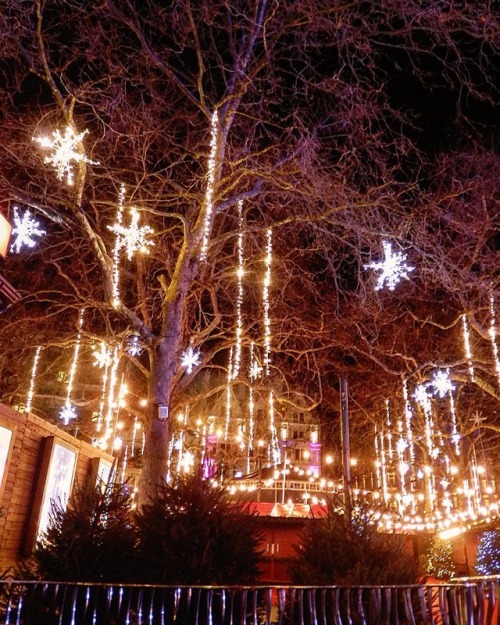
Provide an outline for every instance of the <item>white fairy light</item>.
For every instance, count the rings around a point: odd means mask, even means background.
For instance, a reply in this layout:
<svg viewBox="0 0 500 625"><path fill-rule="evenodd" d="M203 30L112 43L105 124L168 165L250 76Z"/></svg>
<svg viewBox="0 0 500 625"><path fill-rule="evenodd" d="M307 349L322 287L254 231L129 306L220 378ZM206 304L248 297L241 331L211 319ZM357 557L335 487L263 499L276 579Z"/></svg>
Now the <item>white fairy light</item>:
<svg viewBox="0 0 500 625"><path fill-rule="evenodd" d="M475 382L475 373L473 364L472 359L472 355L470 341L470 336L467 318L466 314L462 314L462 319L463 337L464 349L468 364L469 376L472 382Z"/></svg>
<svg viewBox="0 0 500 625"><path fill-rule="evenodd" d="M254 438L255 432L254 411L255 408L253 390L253 383L255 379L253 376L255 361L255 349L253 340L250 345L249 372L249 401L248 405L249 419L249 438L247 450L247 475L251 469L250 464L254 449Z"/></svg>
<svg viewBox="0 0 500 625"><path fill-rule="evenodd" d="M208 168L207 185L205 195L205 211L204 230L202 242L200 259L204 262L206 261L208 252L208 245L212 220L213 210L213 195L215 183L216 162L218 135L218 115L216 110L212 113L211 124L211 129L210 152L208 162Z"/></svg>
<svg viewBox="0 0 500 625"><path fill-rule="evenodd" d="M125 248L128 261L132 260L134 253L138 251L144 254L149 254L149 249L155 243L147 237L155 232L149 225L139 226L140 213L136 207L130 207L130 224L126 227L121 223L116 223L108 228L116 234L119 242L119 247Z"/></svg>
<svg viewBox="0 0 500 625"><path fill-rule="evenodd" d="M83 162L90 164L97 164L97 162L91 160L84 154L82 143L83 138L88 131L86 130L77 134L72 126L68 125L65 129L63 135L58 128L52 134L52 138L46 137L35 138L42 148L51 150L51 155L45 157L44 162L51 165L55 168L57 177L60 180L66 179L67 184L71 186L74 182L73 173L73 164Z"/></svg>
<svg viewBox="0 0 500 625"><path fill-rule="evenodd" d="M236 345L234 357L233 373L232 374L234 379L238 377L241 359L242 331L242 315L243 293L243 284L242 280L244 273L243 240L243 215L242 211L243 203L240 199L238 203L238 271L237 269L238 286L236 320Z"/></svg>
<svg viewBox="0 0 500 625"><path fill-rule="evenodd" d="M387 443L389 459L392 461L393 457L393 441L392 424L390 411L389 400L387 399L385 400L386 406L386 411L387 433Z"/></svg>
<svg viewBox="0 0 500 625"><path fill-rule="evenodd" d="M224 439L226 443L229 441L229 432L231 412L231 381L233 377L233 347L231 347L229 354L228 371L227 375L226 392L226 413L225 418Z"/></svg>
<svg viewBox="0 0 500 625"><path fill-rule="evenodd" d="M118 233L118 229L122 227L123 222L123 218L125 195L125 185L120 185L120 191L118 197L116 222L113 228L111 228L115 233L115 242L113 250L113 261L112 284L112 304L114 308L118 308L120 304L120 292L119 288L120 274L120 251L122 243L120 234Z"/></svg>
<svg viewBox="0 0 500 625"><path fill-rule="evenodd" d="M382 242L385 257L383 261L374 262L364 265L364 269L371 269L380 272L376 283L375 290L381 290L387 284L388 290L393 291L398 283L403 279L409 279L408 273L412 272L415 268L407 264L407 255L401 252L393 253L391 243L387 241Z"/></svg>
<svg viewBox="0 0 500 625"><path fill-rule="evenodd" d="M94 365L100 368L104 368L108 367L111 361L111 351L107 347L106 343L103 341L101 341L99 350L94 350L93 353L94 361L95 359Z"/></svg>
<svg viewBox="0 0 500 625"><path fill-rule="evenodd" d="M496 339L496 324L494 302L494 295L492 290L490 293L489 309L490 311L490 321L489 334L492 347L496 373L498 385L500 386L500 364L499 353L497 344Z"/></svg>
<svg viewBox="0 0 500 625"><path fill-rule="evenodd" d="M128 341L126 350L131 356L135 357L141 355L143 351L142 347L140 343L140 337L134 334L130 337Z"/></svg>
<svg viewBox="0 0 500 625"><path fill-rule="evenodd" d="M41 348L39 345L36 349L33 361L30 378L29 390L28 391L25 412L29 414L31 411L34 394L35 384L38 365L40 356Z"/></svg>
<svg viewBox="0 0 500 625"><path fill-rule="evenodd" d="M442 399L447 393L451 393L456 388L450 379L450 375L449 370L444 371L439 369L433 376L431 381L430 386L434 387L436 394Z"/></svg>
<svg viewBox="0 0 500 625"><path fill-rule="evenodd" d="M192 346L189 346L186 351L182 353L181 360L181 366L186 368L186 373L191 374L194 367L196 367L200 364L201 360L201 354L199 351L195 351Z"/></svg>
<svg viewBox="0 0 500 625"><path fill-rule="evenodd" d="M94 358L96 358L96 353L104 355L100 361L102 364L97 365L104 368L101 395L96 426L97 434L102 430L102 421L104 413L107 386L109 369L111 364L111 351L106 346L104 342L101 342L101 352L94 352Z"/></svg>
<svg viewBox="0 0 500 625"><path fill-rule="evenodd" d="M411 466L414 467L415 457L415 453L413 439L413 435L412 422L413 414L411 405L409 399L408 394L407 383L405 379L403 382L403 392L405 419L405 425L406 437L408 441Z"/></svg>
<svg viewBox="0 0 500 625"><path fill-rule="evenodd" d="M11 247L11 251L15 253L19 253L24 245L32 249L36 244L36 237L41 237L47 233L43 230L39 229L39 222L34 219L31 215L29 209L25 211L21 216L18 212L18 206L13 206L14 214L13 220L14 222L14 227L12 230L12 235L16 237Z"/></svg>
<svg viewBox="0 0 500 625"><path fill-rule="evenodd" d="M263 286L264 330L264 356L263 361L264 363L265 375L269 377L270 369L271 337L270 308L269 294L271 279L272 249L272 230L268 228L267 233L266 255L265 259L266 269Z"/></svg>
<svg viewBox="0 0 500 625"><path fill-rule="evenodd" d="M81 309L79 314L77 339L74 348L73 357L68 380L66 401L64 406L60 411L59 415L64 424L66 425L77 416L75 408L71 403L71 398L74 382L77 367L81 341L83 323L84 309Z"/></svg>

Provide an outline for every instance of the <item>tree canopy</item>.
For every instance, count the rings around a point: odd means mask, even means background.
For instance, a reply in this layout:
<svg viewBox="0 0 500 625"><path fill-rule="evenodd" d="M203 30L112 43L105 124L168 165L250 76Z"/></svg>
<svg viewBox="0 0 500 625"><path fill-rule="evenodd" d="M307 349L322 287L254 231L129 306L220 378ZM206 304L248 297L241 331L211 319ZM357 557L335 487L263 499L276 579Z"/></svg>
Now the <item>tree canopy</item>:
<svg viewBox="0 0 500 625"><path fill-rule="evenodd" d="M491 419L482 426L497 429L498 381L492 313L498 305L498 119L499 15L491 2L357 2L314 0L277 3L272 0L177 2L114 0L99 3L6 0L0 19L0 113L0 180L2 213L13 221L15 205L34 214L46 233L34 248L9 255L1 270L22 294L22 300L2 312L1 392L3 400L18 404L26 394L34 345L43 346L37 404L47 417L55 418L66 393L56 374L70 371L80 309L85 311L81 334L81 359L101 340L120 348L134 398L147 396L148 406L142 410L146 442L142 480L144 497L154 494L166 474L170 420L158 419L160 405L172 410L184 403L195 380L209 370L226 371L236 339L238 240L243 233L244 253L241 353L246 366L251 342L262 365L267 355L262 319L262 295L268 231L272 230L272 276L269 288L271 373L257 382L262 388L275 387L280 407L305 401L327 424L338 409L338 374L349 375L353 428L377 421L388 397L400 411L402 380L421 383L437 368L448 368L458 388L456 405L461 428L468 430L473 410ZM384 239L405 254L414 271L393 291L376 288L376 272L365 267L381 259ZM60 179L39 139L70 127L76 134L72 186ZM116 226L128 227L131 204L140 212L133 231L150 226L148 254L127 253ZM102 390L96 376L87 370L79 378L81 403L98 410ZM180 363L188 346L201 352L201 364L189 373ZM471 326L471 357L463 351L462 320ZM122 346L136 335L145 352L132 356ZM243 382L243 365L231 383Z"/></svg>

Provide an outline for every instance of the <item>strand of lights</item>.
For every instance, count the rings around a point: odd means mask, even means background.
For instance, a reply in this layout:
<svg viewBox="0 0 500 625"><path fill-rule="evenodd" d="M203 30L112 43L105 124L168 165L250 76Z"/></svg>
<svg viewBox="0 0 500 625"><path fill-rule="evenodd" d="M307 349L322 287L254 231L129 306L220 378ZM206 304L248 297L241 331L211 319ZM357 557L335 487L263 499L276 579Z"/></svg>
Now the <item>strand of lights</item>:
<svg viewBox="0 0 500 625"><path fill-rule="evenodd" d="M215 109L211 119L211 129L210 152L208 162L208 167L207 186L205 194L205 210L204 231L202 241L200 260L204 263L207 259L208 249L208 245L211 227L213 211L213 195L215 183L216 160L218 136L218 115Z"/></svg>
<svg viewBox="0 0 500 625"><path fill-rule="evenodd" d="M122 244L119 230L123 225L123 217L125 197L125 185L122 184L119 191L117 207L117 213L115 225L111 228L115 233L115 241L113 251L112 293L112 306L116 309L121 305L119 285L120 279L120 251Z"/></svg>
<svg viewBox="0 0 500 625"><path fill-rule="evenodd" d="M227 375L226 396L226 413L225 418L224 439L227 443L229 439L229 429L231 413L231 382L233 375L233 348L231 347L229 355L228 371Z"/></svg>
<svg viewBox="0 0 500 625"><path fill-rule="evenodd" d="M410 461L411 466L414 467L415 461L415 452L413 438L412 423L413 413L411 405L409 400L407 384L406 380L403 380L403 396L404 402L405 424L406 438L408 441Z"/></svg>
<svg viewBox="0 0 500 625"><path fill-rule="evenodd" d="M270 426L271 442L270 449L271 459L276 467L281 459L281 453L275 421L274 398L274 394L272 390L269 393L269 418Z"/></svg>
<svg viewBox="0 0 500 625"><path fill-rule="evenodd" d="M115 401L115 396L118 379L118 370L120 358L119 357L118 345L115 345L112 356L109 377L109 384L107 408L105 421L106 425L104 434L100 442L100 446L105 450L112 433L113 413L118 401Z"/></svg>
<svg viewBox="0 0 500 625"><path fill-rule="evenodd" d="M463 314L462 317L463 337L464 349L467 360L470 380L475 383L475 373L473 364L472 359L472 355L470 341L470 335L467 318L466 314Z"/></svg>
<svg viewBox="0 0 500 625"><path fill-rule="evenodd" d="M236 345L234 358L233 377L234 379L238 377L239 373L241 358L242 330L242 315L243 293L244 258L243 255L243 214L242 210L243 206L241 199L238 203L238 267L237 274L238 282L237 305L236 334Z"/></svg>
<svg viewBox="0 0 500 625"><path fill-rule="evenodd" d="M406 481L406 474L408 471L409 467L407 462L405 462L405 451L408 446L408 444L404 437L403 422L400 418L398 421L398 432L399 436L397 441L396 448L398 456L398 467L400 478L402 499L404 502L407 496Z"/></svg>
<svg viewBox="0 0 500 625"><path fill-rule="evenodd" d="M452 419L452 429L451 440L455 447L455 451L458 457L460 453L460 443L461 437L458 431L457 417L455 403L453 394L454 386L452 386L448 391L450 410L451 415ZM449 369L447 369L448 379L450 375Z"/></svg>
<svg viewBox="0 0 500 625"><path fill-rule="evenodd" d="M182 458L184 450L185 432L188 421L189 407L186 403L185 409L183 414L179 415L178 419L181 423L181 429L179 437L178 450L178 454L177 471L178 475L181 471Z"/></svg>
<svg viewBox="0 0 500 625"><path fill-rule="evenodd" d="M107 347L105 342L101 340L100 351L95 350L93 353L96 366L103 368L103 375L101 396L98 413L96 427L96 432L99 433L102 428L102 421L104 413L107 386L109 369L111 364L111 352Z"/></svg>
<svg viewBox="0 0 500 625"><path fill-rule="evenodd" d="M374 262L364 265L364 269L371 269L380 272L375 286L375 290L381 290L387 284L388 290L393 291L399 282L403 279L409 280L408 273L412 272L415 268L407 264L407 255L401 252L393 253L391 243L385 240L382 242L384 254L384 258L382 261Z"/></svg>
<svg viewBox="0 0 500 625"><path fill-rule="evenodd" d="M249 438L247 452L247 473L250 473L250 463L254 448L255 425L254 416L255 407L254 400L253 384L256 378L255 359L255 348L253 340L250 345L249 372L249 416Z"/></svg>
<svg viewBox="0 0 500 625"><path fill-rule="evenodd" d="M386 412L387 434L387 444L389 460L392 461L393 459L393 446L392 442L393 437L392 430L392 424L389 404L389 400L387 399L385 400L386 408Z"/></svg>
<svg viewBox="0 0 500 625"><path fill-rule="evenodd" d="M494 295L491 289L489 301L490 317L490 321L489 334L492 346L493 355L498 384L500 387L500 361L498 348L496 340L496 324L494 302Z"/></svg>
<svg viewBox="0 0 500 625"><path fill-rule="evenodd" d="M126 445L125 448L123 455L122 464L122 470L121 479L122 483L125 483L126 475L126 471L128 459L128 445Z"/></svg>
<svg viewBox="0 0 500 625"><path fill-rule="evenodd" d="M264 365L265 375L269 376L270 372L271 352L271 333L270 310L269 292L271 281L272 247L272 230L268 228L267 233L266 255L265 259L266 269L264 280L263 291L264 326Z"/></svg>
<svg viewBox="0 0 500 625"><path fill-rule="evenodd" d="M388 485L387 472L387 460L385 448L385 437L383 427L380 433L380 447L381 467L381 471L382 493L384 502L387 503L389 499Z"/></svg>
<svg viewBox="0 0 500 625"><path fill-rule="evenodd" d="M36 349L35 353L30 377L30 381L25 410L28 415L31 411L33 401L35 385L36 378L38 365L40 356L41 348L39 345Z"/></svg>
<svg viewBox="0 0 500 625"><path fill-rule="evenodd" d="M420 384L416 389L414 395L414 399L421 407L424 413L425 427L425 437L427 449L431 458L435 458L437 454L437 451L434 446L433 441L433 431L432 408L430 397L425 384Z"/></svg>
<svg viewBox="0 0 500 625"><path fill-rule="evenodd" d="M58 128L52 133L52 137L42 137L34 139L44 149L51 150L52 153L44 158L44 162L53 166L56 171L57 178L62 181L65 177L68 185L72 186L74 182L73 168L73 164L82 162L90 164L99 164L91 160L85 155L82 144L83 137L87 134L88 129L78 134L70 124L65 129L63 135Z"/></svg>
<svg viewBox="0 0 500 625"><path fill-rule="evenodd" d="M29 248L33 248L36 244L36 238L45 235L45 231L39 228L40 223L31 216L29 209L25 211L21 216L18 212L18 206L13 206L14 214L13 219L14 223L14 227L12 230L12 234L15 238L11 247L11 252L15 253L19 253L24 245Z"/></svg>
<svg viewBox="0 0 500 625"><path fill-rule="evenodd" d="M379 440L378 427L379 426L375 425L375 435L374 439L375 447L375 461L376 473L377 489L381 490L381 472L382 462L381 458Z"/></svg>
<svg viewBox="0 0 500 625"><path fill-rule="evenodd" d="M66 400L65 404L61 410L59 415L64 424L66 425L77 416L75 408L71 403L71 398L74 382L77 366L82 334L84 309L81 309L79 314L77 339L75 344L72 362L69 375Z"/></svg>

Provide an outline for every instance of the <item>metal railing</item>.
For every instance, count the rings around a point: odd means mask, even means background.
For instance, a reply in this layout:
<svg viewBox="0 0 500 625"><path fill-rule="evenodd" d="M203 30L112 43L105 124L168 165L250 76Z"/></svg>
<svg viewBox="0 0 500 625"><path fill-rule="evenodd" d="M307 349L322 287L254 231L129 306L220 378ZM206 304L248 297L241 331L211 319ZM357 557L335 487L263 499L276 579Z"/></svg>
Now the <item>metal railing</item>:
<svg viewBox="0 0 500 625"><path fill-rule="evenodd" d="M430 585L341 587L268 587L224 587L202 586L192 587L109 585L9 580L0 582L0 624L5 625L270 625L490 625L498 623L499 579L493 579Z"/></svg>

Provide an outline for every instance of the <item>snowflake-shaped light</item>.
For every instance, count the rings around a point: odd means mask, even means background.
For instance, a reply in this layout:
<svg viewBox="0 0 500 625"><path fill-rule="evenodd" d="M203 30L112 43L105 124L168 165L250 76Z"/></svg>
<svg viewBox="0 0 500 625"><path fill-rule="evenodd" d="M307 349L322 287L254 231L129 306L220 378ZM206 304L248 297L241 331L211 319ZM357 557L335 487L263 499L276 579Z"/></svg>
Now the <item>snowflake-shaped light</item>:
<svg viewBox="0 0 500 625"><path fill-rule="evenodd" d="M185 367L188 374L192 373L194 367L198 366L200 364L201 354L200 352L196 351L190 346L182 355L181 360L181 366Z"/></svg>
<svg viewBox="0 0 500 625"><path fill-rule="evenodd" d="M256 380L261 374L263 369L255 360L252 365L249 373L251 381L252 380Z"/></svg>
<svg viewBox="0 0 500 625"><path fill-rule="evenodd" d="M452 392L455 388L450 378L449 372L442 370L438 370L434 375L432 379L431 386L434 387L436 394L442 399L448 392Z"/></svg>
<svg viewBox="0 0 500 625"><path fill-rule="evenodd" d="M104 368L110 365L111 361L111 352L106 346L105 342L101 341L100 350L93 350L93 356L95 360L94 364L100 368Z"/></svg>
<svg viewBox="0 0 500 625"><path fill-rule="evenodd" d="M135 357L141 354L143 350L140 343L140 337L137 335L133 335L129 338L126 350L131 356Z"/></svg>
<svg viewBox="0 0 500 625"><path fill-rule="evenodd" d="M37 241L34 239L47 233L43 230L39 229L39 222L34 219L31 215L29 209L21 216L18 212L18 208L14 205L14 227L11 234L16 236L13 244L11 247L11 252L19 253L23 245L33 249Z"/></svg>
<svg viewBox="0 0 500 625"><path fill-rule="evenodd" d="M69 403L66 403L59 413L59 416L65 425L68 425L70 421L76 418L77 416L75 407Z"/></svg>
<svg viewBox="0 0 500 625"><path fill-rule="evenodd" d="M116 233L120 239L121 246L126 248L127 253L127 257L130 261L134 253L138 251L145 254L149 254L149 248L155 243L147 237L155 232L149 225L139 226L140 212L134 207L130 208L131 220L129 226L125 227L119 224L115 224L108 228Z"/></svg>
<svg viewBox="0 0 500 625"><path fill-rule="evenodd" d="M427 388L425 384L420 384L416 389L413 395L415 400L423 409L426 413L431 408L430 399Z"/></svg>
<svg viewBox="0 0 500 625"><path fill-rule="evenodd" d="M73 163L85 162L91 164L97 164L97 162L90 160L83 152L81 148L81 142L83 138L88 131L86 130L80 133L76 133L72 126L67 126L62 134L57 128L52 134L52 138L48 137L44 137L36 138L36 141L45 149L51 150L51 155L44 158L44 162L51 165L55 168L57 177L60 180L66 179L67 184L71 186L74 182L73 175Z"/></svg>
<svg viewBox="0 0 500 625"><path fill-rule="evenodd" d="M401 252L393 253L391 243L387 241L383 241L383 248L385 257L383 261L373 262L363 266L366 269L373 269L380 272L376 283L375 290L380 290L384 287L386 283L389 290L393 291L401 279L409 279L408 273L416 269L408 265L406 261L407 255Z"/></svg>

